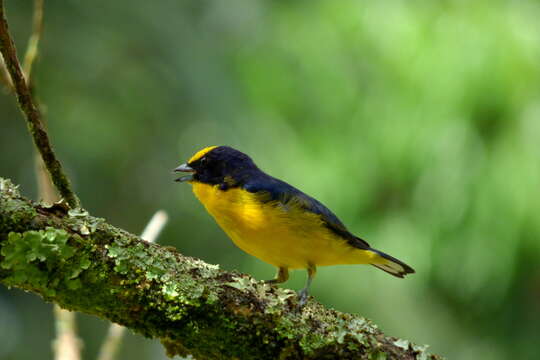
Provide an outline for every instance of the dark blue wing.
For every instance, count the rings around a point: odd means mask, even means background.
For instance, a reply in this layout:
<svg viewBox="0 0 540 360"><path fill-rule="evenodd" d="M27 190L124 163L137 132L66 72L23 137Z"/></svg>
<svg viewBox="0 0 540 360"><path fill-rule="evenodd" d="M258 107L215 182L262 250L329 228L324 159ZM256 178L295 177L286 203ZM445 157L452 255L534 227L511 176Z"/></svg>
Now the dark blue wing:
<svg viewBox="0 0 540 360"><path fill-rule="evenodd" d="M300 206L307 211L320 215L326 227L336 234L345 239L351 246L361 249L369 249L370 247L368 243L350 233L336 215L320 202L283 181L272 177L261 172L257 174L252 174L246 182L241 186L246 190L252 193L260 193L267 196L261 198L265 201L277 201L285 205L292 201Z"/></svg>

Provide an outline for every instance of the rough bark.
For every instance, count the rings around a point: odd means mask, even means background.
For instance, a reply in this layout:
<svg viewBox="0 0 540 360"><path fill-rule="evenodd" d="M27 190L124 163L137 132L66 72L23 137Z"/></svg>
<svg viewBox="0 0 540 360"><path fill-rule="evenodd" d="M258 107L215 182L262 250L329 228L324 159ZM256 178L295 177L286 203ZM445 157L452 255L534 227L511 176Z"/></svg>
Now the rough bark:
<svg viewBox="0 0 540 360"><path fill-rule="evenodd" d="M9 287L17 287L36 294L67 309L95 315L123 325L147 337L160 339L170 356L191 354L199 359L434 359L439 357L428 354L424 347L384 335L371 321L364 318L327 309L312 299L300 311L297 296L293 291L275 287L256 281L247 275L219 270L218 266L182 255L174 249L145 242L136 236L106 223L104 219L96 218L58 204L49 208L22 197L10 181L0 178L0 282Z"/></svg>

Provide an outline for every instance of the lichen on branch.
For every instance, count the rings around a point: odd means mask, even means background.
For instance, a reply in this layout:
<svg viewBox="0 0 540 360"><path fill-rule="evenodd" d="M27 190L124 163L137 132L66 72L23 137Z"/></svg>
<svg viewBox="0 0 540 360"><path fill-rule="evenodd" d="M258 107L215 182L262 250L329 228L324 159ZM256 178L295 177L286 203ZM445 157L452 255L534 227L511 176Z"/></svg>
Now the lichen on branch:
<svg viewBox="0 0 540 360"><path fill-rule="evenodd" d="M327 309L312 299L303 309L298 309L298 298L293 291L274 287L237 272L227 272L200 260L184 256L173 249L148 243L129 233L85 213L66 209L60 203L48 208L25 199L9 181L0 179L0 282L8 286L21 288L39 294L46 300L56 303L65 308L90 314L121 324L145 336L160 339L170 355L192 355L199 359L431 359L438 358L426 352L424 347L386 336L370 321L364 318Z"/></svg>

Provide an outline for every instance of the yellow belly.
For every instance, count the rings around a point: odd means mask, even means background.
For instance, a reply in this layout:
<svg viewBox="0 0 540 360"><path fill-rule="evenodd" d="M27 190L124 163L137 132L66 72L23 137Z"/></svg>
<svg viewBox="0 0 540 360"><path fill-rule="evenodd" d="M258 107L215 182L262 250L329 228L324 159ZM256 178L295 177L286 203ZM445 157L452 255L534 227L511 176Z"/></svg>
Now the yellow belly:
<svg viewBox="0 0 540 360"><path fill-rule="evenodd" d="M309 264L320 266L342 264L353 264L370 263L375 254L369 251L359 250L347 244L345 240L337 236L324 226L319 216L296 207L289 207L285 208L276 203L264 203L260 201L258 195L237 188L221 191L219 187L196 182L192 182L193 192L235 244L244 251L266 262L279 267L298 268L307 268Z"/></svg>

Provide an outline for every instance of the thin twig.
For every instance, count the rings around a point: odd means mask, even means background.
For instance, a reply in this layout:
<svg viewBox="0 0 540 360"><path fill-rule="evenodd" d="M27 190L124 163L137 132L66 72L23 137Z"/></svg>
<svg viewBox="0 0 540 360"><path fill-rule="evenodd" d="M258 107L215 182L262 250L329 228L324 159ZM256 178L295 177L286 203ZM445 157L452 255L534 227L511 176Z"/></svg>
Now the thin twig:
<svg viewBox="0 0 540 360"><path fill-rule="evenodd" d="M56 190L53 185L51 181L48 173L41 157L36 152L35 157L35 162L36 176L38 191L38 198L48 204L51 205L59 200Z"/></svg>
<svg viewBox="0 0 540 360"><path fill-rule="evenodd" d="M110 325L106 338L105 338L101 348L97 360L112 360L116 358L121 343L125 332L126 328L120 325L114 323Z"/></svg>
<svg viewBox="0 0 540 360"><path fill-rule="evenodd" d="M9 32L8 24L5 16L4 1L0 0L0 49L16 93L19 105L26 118L28 129L33 138L34 143L41 155L46 166L57 189L60 194L72 208L80 207L80 201L72 190L70 182L65 173L53 150L47 133L42 123L42 116L33 99L27 83L21 69L20 63L17 57L16 50L11 36Z"/></svg>
<svg viewBox="0 0 540 360"><path fill-rule="evenodd" d="M31 84L31 73L33 64L38 54L38 47L42 32L43 26L43 8L44 0L35 0L34 5L32 33L29 39L28 44L23 63L24 74L28 84ZM15 93L15 89L11 81L10 75L4 62L3 57L0 57L0 80L6 89Z"/></svg>
<svg viewBox="0 0 540 360"><path fill-rule="evenodd" d="M8 72L4 62L3 57L0 56L0 80L6 89L10 91L15 91L11 82L10 76Z"/></svg>
<svg viewBox="0 0 540 360"><path fill-rule="evenodd" d="M148 223L140 237L144 240L152 243L156 241L156 240L163 228L166 224L168 220L168 215L164 210L160 210L156 212Z"/></svg>
<svg viewBox="0 0 540 360"><path fill-rule="evenodd" d="M55 360L80 360L81 358L80 353L81 343L79 339L76 335L75 314L76 313L61 309L58 305L55 304L54 309L56 329L57 336L54 344Z"/></svg>
<svg viewBox="0 0 540 360"><path fill-rule="evenodd" d="M26 52L24 57L24 61L23 65L24 73L29 84L31 83L31 76L32 66L38 54L38 47L42 32L43 26L43 6L44 0L34 0L34 7L32 27L32 33L29 40Z"/></svg>
<svg viewBox="0 0 540 360"><path fill-rule="evenodd" d="M98 356L98 360L111 360L115 359L117 354L125 332L125 327L113 323L110 327L107 335L102 345ZM142 239L152 243L155 242L161 231L167 222L168 220L168 214L163 210L158 210L153 216L145 228L141 236Z"/></svg>

